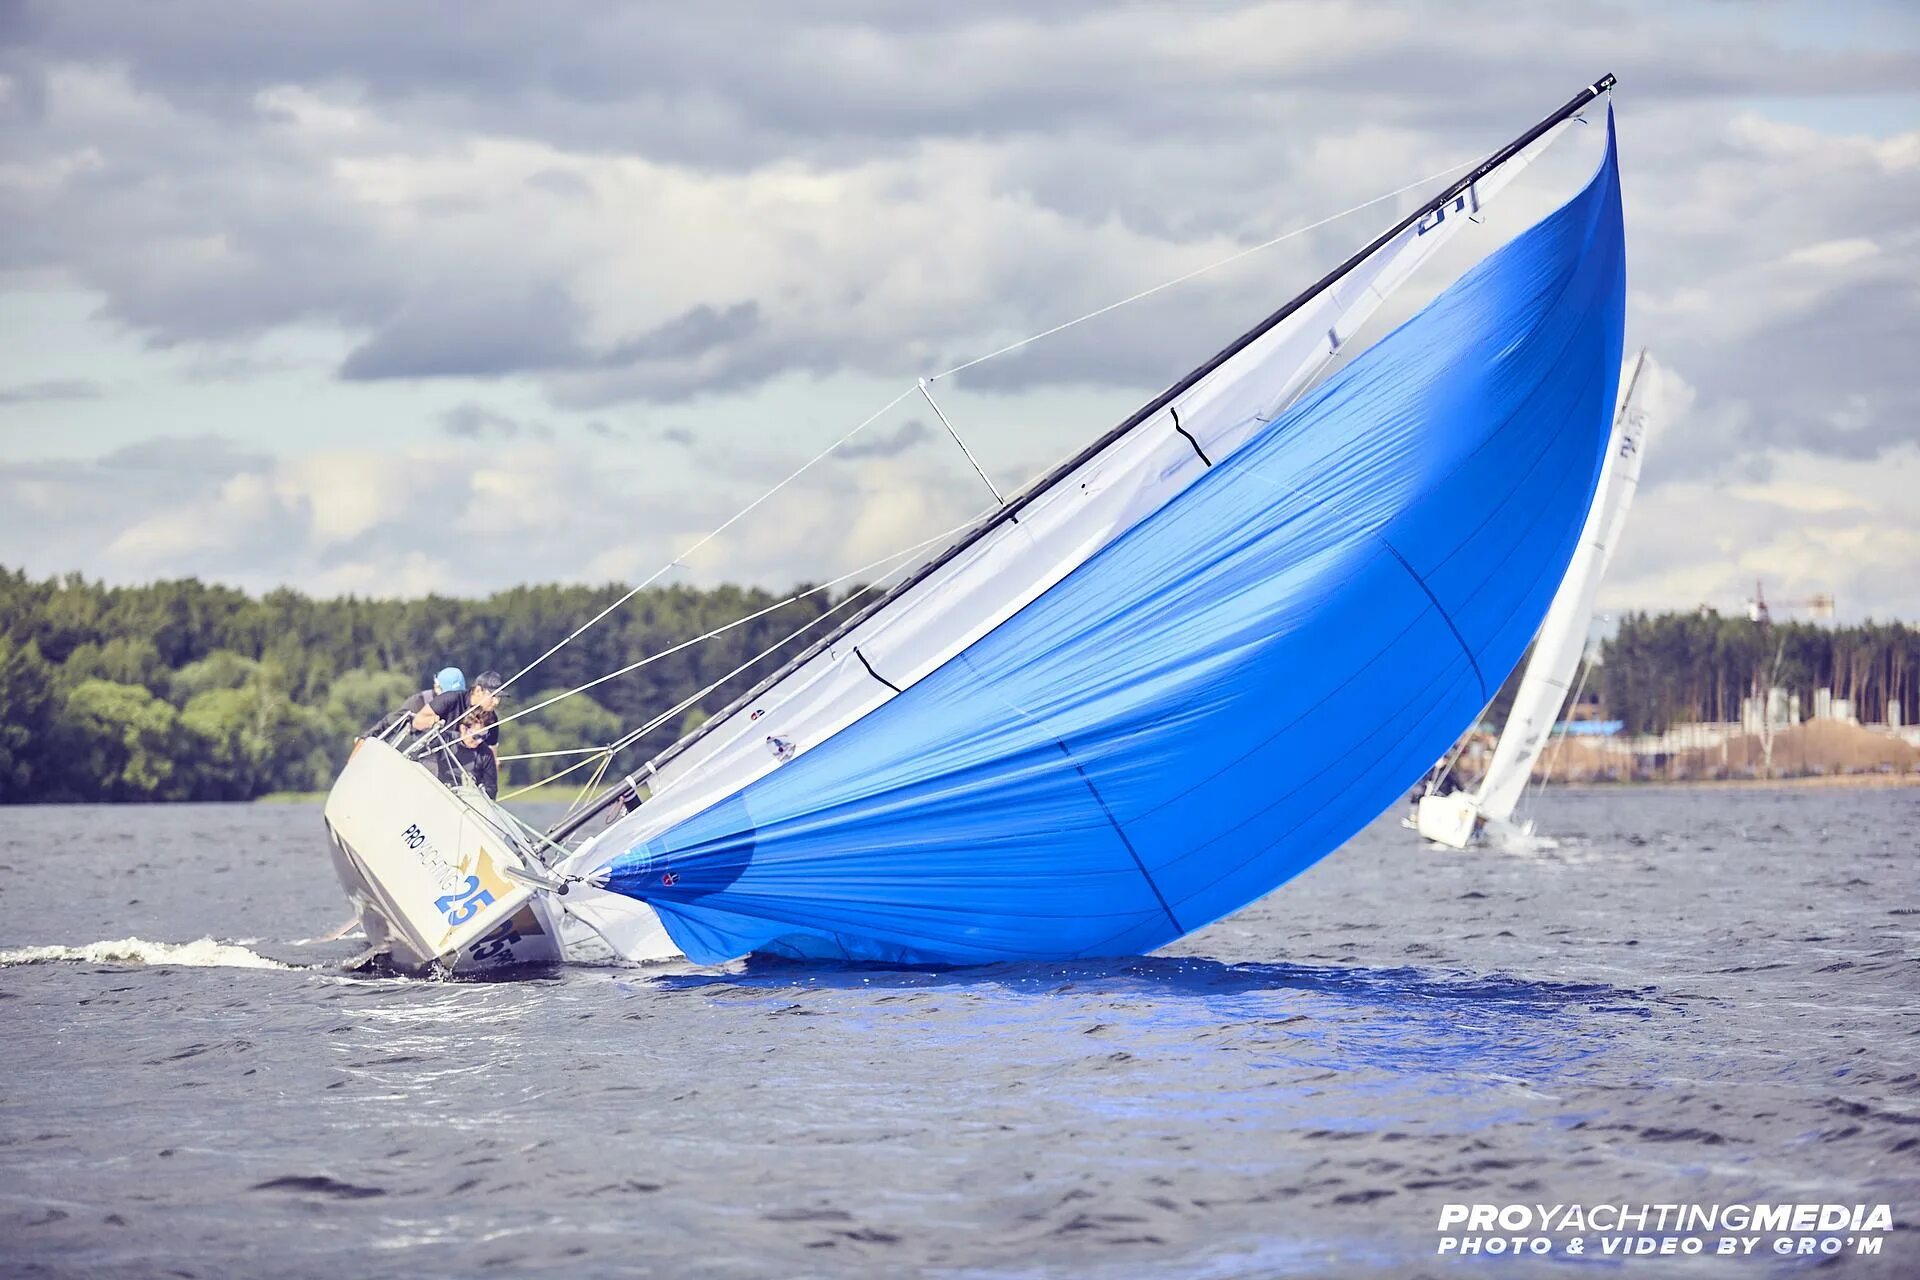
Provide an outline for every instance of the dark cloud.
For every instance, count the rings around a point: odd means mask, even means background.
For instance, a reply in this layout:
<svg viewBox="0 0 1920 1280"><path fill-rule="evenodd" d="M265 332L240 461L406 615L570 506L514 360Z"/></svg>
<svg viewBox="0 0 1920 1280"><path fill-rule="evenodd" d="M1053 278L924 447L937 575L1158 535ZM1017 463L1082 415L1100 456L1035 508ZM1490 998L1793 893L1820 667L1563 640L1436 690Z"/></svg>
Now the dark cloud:
<svg viewBox="0 0 1920 1280"><path fill-rule="evenodd" d="M721 346L743 342L762 327L758 304L749 300L720 310L703 304L684 313L648 333L620 344L595 362L610 367L689 359L703 355Z"/></svg>
<svg viewBox="0 0 1920 1280"><path fill-rule="evenodd" d="M55 379L0 387L0 405L12 405L56 401L90 400L101 397L102 389L98 383L84 379Z"/></svg>
<svg viewBox="0 0 1920 1280"><path fill-rule="evenodd" d="M558 405L576 409L593 409L636 399L663 402L686 400L702 393L751 389L780 374L804 370L825 374L858 364L856 353L823 334L809 332L792 317L779 327L767 322L757 302L747 301L720 308L703 303L642 334L597 353L576 352L570 362L548 365L547 391Z"/></svg>
<svg viewBox="0 0 1920 1280"><path fill-rule="evenodd" d="M452 0L410 5L404 15L374 0L314 6L290 0L235 6L211 0L157 6L135 0L74 5L48 0L16 7L10 41L44 58L122 62L142 84L213 113L244 114L262 87L343 82L414 118L576 146L738 166L801 153L829 159L926 136L1007 135L1103 123L1144 139L1247 126L1304 95L1367 96L1376 120L1491 111L1504 122L1514 94L1580 83L1599 73L1603 52L1637 75L1637 93L1665 98L1762 93L1827 95L1910 90L1920 69L1911 49L1814 47L1749 24L1676 19L1659 3L1517 8L1509 4L1458 5L1443 24L1416 0L1336 8L1307 4L1250 4L1201 10L1068 0L1043 6L997 2L958 6L708 7L696 21L666 6L608 6L576 0L530 8L503 0Z"/></svg>
<svg viewBox="0 0 1920 1280"><path fill-rule="evenodd" d="M472 403L463 403L441 414L438 422L444 433L457 439L472 441L505 441L524 437L549 440L554 436L553 429L542 423L524 421Z"/></svg>
<svg viewBox="0 0 1920 1280"><path fill-rule="evenodd" d="M577 364L582 359L577 335L581 326L581 310L562 286L543 282L521 292L464 280L422 290L346 358L339 372L348 381L400 378L487 377Z"/></svg>
<svg viewBox="0 0 1920 1280"><path fill-rule="evenodd" d="M1914 440L1920 419L1920 384L1910 375L1888 376L1912 360L1920 340L1920 280L1879 278L1765 322L1732 350L1675 340L1675 359L1688 376L1722 392L1737 385L1740 400L1752 410L1741 422L1743 448L1798 447L1833 456L1869 458Z"/></svg>
<svg viewBox="0 0 1920 1280"><path fill-rule="evenodd" d="M496 284L461 284L424 291L345 358L339 373L350 382L405 378L491 378L515 374L584 371L590 383L600 371L614 371L621 385L641 394L655 383L673 386L726 379L710 366L738 364L761 326L758 305L750 301L720 309L699 305L644 333L599 352L586 348L580 336L584 321L581 309L563 286L544 282L519 295ZM762 372L741 379L751 383L766 374ZM588 394L577 401L595 402Z"/></svg>

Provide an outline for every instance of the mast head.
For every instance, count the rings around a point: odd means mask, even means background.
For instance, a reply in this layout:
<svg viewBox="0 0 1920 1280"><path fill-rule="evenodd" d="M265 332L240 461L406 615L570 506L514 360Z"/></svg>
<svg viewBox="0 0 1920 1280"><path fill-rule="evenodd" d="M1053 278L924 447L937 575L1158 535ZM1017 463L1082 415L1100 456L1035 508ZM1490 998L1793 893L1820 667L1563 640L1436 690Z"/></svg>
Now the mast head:
<svg viewBox="0 0 1920 1280"><path fill-rule="evenodd" d="M1590 87L1592 95L1597 96L1614 88L1616 84L1616 76L1612 73L1606 73Z"/></svg>

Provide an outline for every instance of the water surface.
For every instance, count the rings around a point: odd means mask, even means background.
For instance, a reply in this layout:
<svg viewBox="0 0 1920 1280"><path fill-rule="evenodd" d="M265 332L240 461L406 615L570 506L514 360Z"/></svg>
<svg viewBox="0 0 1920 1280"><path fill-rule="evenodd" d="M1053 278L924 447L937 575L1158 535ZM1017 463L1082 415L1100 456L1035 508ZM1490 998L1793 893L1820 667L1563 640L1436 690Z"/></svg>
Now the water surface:
<svg viewBox="0 0 1920 1280"><path fill-rule="evenodd" d="M572 969L523 983L437 983L353 978L338 969L356 945L311 943L345 918L315 808L298 805L0 809L0 987L0 1255L9 1274L96 1276L603 1274L746 1277L858 1274L1006 1277L1465 1274L1433 1253L1445 1202L1890 1201L1903 1221L1920 1208L1919 790L1829 792L1596 791L1549 794L1540 815L1566 846L1529 857L1427 851L1388 816L1296 883L1152 958L927 972L779 964ZM1845 1274L1920 1274L1920 1234L1904 1228ZM1772 1274L1797 1263L1626 1263L1630 1274ZM1503 1273L1572 1272L1575 1264L1526 1262ZM74 959L21 964L34 945Z"/></svg>

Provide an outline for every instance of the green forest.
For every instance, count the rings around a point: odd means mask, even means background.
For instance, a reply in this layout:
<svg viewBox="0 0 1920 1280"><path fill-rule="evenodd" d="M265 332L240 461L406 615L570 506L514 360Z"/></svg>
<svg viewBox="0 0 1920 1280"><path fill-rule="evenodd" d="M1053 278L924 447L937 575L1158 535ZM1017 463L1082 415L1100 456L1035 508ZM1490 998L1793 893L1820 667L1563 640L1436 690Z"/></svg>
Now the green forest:
<svg viewBox="0 0 1920 1280"><path fill-rule="evenodd" d="M128 587L0 570L0 802L234 800L327 788L361 728L426 684L442 665L513 673L626 593L618 586L522 586L481 599L431 596L417 600L314 599L288 589L257 596L191 579ZM1695 720L1733 720L1756 682L1787 686L1810 704L1812 690L1825 685L1877 721L1891 698L1901 700L1906 724L1920 718L1920 629L1900 624L1769 626L1707 613L1627 616L1586 678L1584 699L1637 734ZM630 768L715 712L805 642L775 648L783 638L834 608L858 608L845 594L820 591L505 726L503 755L601 746L714 684L710 692L627 750L619 765ZM644 590L545 662L514 690L508 713L774 605L783 597L755 588L674 586ZM570 763L564 757L508 764L503 785L524 785ZM1491 712L1496 724L1517 682L1511 679Z"/></svg>
<svg viewBox="0 0 1920 1280"><path fill-rule="evenodd" d="M358 732L452 664L472 676L491 668L510 675L624 595L624 586L529 586L478 599L431 596L416 600L314 599L286 589L257 596L192 579L116 588L71 576L43 581L0 569L0 801L245 800L276 792L325 790L343 763ZM835 606L861 607L842 593L821 591L502 727L502 755L604 745L718 681L712 692L627 750L617 763L636 764L700 723L827 626L825 622L755 663L748 661ZM648 588L547 660L510 691L507 714L778 603L782 597L758 589L672 587ZM505 765L502 788L531 782L571 762L563 758Z"/></svg>

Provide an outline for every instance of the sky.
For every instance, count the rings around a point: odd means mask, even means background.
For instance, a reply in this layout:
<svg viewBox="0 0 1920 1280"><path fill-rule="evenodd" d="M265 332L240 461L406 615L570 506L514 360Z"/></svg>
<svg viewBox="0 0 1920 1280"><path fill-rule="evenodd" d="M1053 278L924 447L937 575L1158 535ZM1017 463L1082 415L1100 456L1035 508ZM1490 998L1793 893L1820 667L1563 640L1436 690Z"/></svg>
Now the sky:
<svg viewBox="0 0 1920 1280"><path fill-rule="evenodd" d="M1044 471L1316 278L1445 181L1608 71L1614 72L1630 255L1627 340L1659 361L1654 430L1639 500L1600 601L1603 609L1743 609L1758 579L1774 602L1832 593L1843 617L1920 618L1920 8L1904 4L1526 3L1110 3L683 5L97 0L84 4L0 2L0 566L133 583L180 576L336 595L479 594L519 582L662 580L780 586L845 574L953 528L991 499L917 395L914 381L1334 214L1271 248L936 384L941 406L1002 490ZM1598 157L1598 128L1575 131L1375 317L1375 338L1577 187ZM717 537L705 534L843 436L846 442Z"/></svg>

